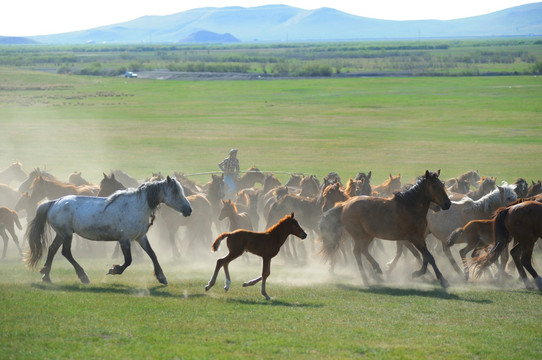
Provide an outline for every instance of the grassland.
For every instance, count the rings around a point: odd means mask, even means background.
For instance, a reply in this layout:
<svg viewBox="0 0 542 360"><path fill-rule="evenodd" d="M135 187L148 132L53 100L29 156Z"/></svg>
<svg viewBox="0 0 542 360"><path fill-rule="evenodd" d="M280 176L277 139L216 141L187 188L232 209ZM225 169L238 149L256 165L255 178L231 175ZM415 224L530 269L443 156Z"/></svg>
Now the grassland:
<svg viewBox="0 0 542 360"><path fill-rule="evenodd" d="M391 173L401 173L404 184L428 169L442 169L442 177L451 177L470 169L511 182L520 176L533 181L541 178L539 160L542 149L542 84L539 76L316 79L257 81L163 81L50 74L6 67L0 69L0 168L18 159L27 171L35 167L45 167L63 180L76 169L92 182L98 182L104 173L116 167L142 179L154 171L194 173L213 171L231 147L238 147L242 169L256 164L260 169L321 175L336 170L345 180L360 171L373 171L374 184L384 180ZM415 264L407 264L399 278L377 286L363 287L354 268L338 268L336 278L327 274L327 267L315 256L310 266L295 266L278 259L273 264L267 290L274 300L264 301L257 288L242 288L240 283L259 274L259 262L231 264L233 288L225 294L218 285L206 294L203 288L213 268L217 254L205 258L173 260L165 248L157 251L170 285L164 288L152 277L150 261L144 257L118 277L103 276L113 261L109 255L94 257L79 251L75 254L93 281L88 287L79 284L71 266L58 253L51 275L54 285L41 284L38 273L26 269L11 246L7 260L0 261L0 357L13 359L74 358L145 358L160 359L195 358L350 358L521 359L542 357L542 298L538 292L525 291L514 277L503 289L488 283L465 285L440 258L436 260L453 285L444 292L430 275L415 283L408 276ZM154 233L150 241L158 248L161 235ZM205 182L210 175L194 176L195 181Z"/></svg>
<svg viewBox="0 0 542 360"><path fill-rule="evenodd" d="M48 74L0 68L0 120L3 130L0 136L0 147L5 167L13 160L20 160L27 169L47 166L63 178L76 169L90 180L98 183L103 173L117 167L141 179L157 171L168 173L178 171L190 174L217 170L217 164L232 146L239 148L242 169L256 164L261 170L297 172L322 176L333 170L345 178L352 177L359 171L373 171L374 183L385 180L390 172L402 174L404 182L408 182L428 169L442 169L443 177L451 177L470 169L478 169L482 175L495 176L500 180L514 181L518 177L534 180L540 179L540 169L536 164L542 149L542 125L540 121L542 89L540 78L533 76L486 77L446 77L323 79L256 81L160 81ZM195 181L207 181L206 175Z"/></svg>

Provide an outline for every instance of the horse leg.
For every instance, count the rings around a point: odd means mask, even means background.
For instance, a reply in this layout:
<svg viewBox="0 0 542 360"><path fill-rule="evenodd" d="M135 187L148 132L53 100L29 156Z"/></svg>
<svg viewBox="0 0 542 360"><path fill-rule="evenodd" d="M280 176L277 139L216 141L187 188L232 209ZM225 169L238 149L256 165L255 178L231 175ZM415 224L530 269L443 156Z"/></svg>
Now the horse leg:
<svg viewBox="0 0 542 360"><path fill-rule="evenodd" d="M50 274L50 272L53 259L56 254L56 253L62 244L62 237L57 234L55 238L49 247L47 257L45 262L43 266L40 270L40 272L42 275L42 281L51 283Z"/></svg>
<svg viewBox="0 0 542 360"><path fill-rule="evenodd" d="M123 265L113 265L112 267L107 274L108 275L118 275L122 274L126 267L127 267L131 264L132 260L131 251L131 246L130 239L122 239L118 241L118 245L119 245L123 253L125 261Z"/></svg>
<svg viewBox="0 0 542 360"><path fill-rule="evenodd" d="M458 265L453 257L453 256L450 249L445 243L441 241L442 250L448 259L453 268L459 275L463 275L463 272Z"/></svg>
<svg viewBox="0 0 542 360"><path fill-rule="evenodd" d="M230 252L224 257L217 260L215 270L211 278L205 288L207 292L216 282L219 270L224 266L230 263L230 262L243 254L243 250L239 251L233 253L230 248ZM231 280L229 276L229 272L225 270L226 282L227 288L225 285L224 289L227 291L229 288L229 283L231 283Z"/></svg>
<svg viewBox="0 0 542 360"><path fill-rule="evenodd" d="M146 235L144 235L144 236L138 239L138 241L144 251L146 252L153 262L155 275L158 281L162 284L167 285L167 280L160 265L159 264L157 257L150 244Z"/></svg>
<svg viewBox="0 0 542 360"><path fill-rule="evenodd" d="M18 240L17 234L15 232L13 228L8 228L7 231L11 234L12 238L16 245L18 250L21 257L23 256L22 250ZM5 253L4 254L5 256Z"/></svg>
<svg viewBox="0 0 542 360"><path fill-rule="evenodd" d="M261 294L267 299L265 300L269 300L271 299L267 293L266 292L266 280L270 274L270 267L271 259L264 258L263 260L262 277Z"/></svg>
<svg viewBox="0 0 542 360"><path fill-rule="evenodd" d="M397 243L396 241L396 254L394 258L386 264L388 272L389 273L391 273L394 269L396 267L397 263L403 252L403 243L402 241L398 241Z"/></svg>
<svg viewBox="0 0 542 360"><path fill-rule="evenodd" d="M383 273L379 265L369 252L369 248L370 242L366 242L362 248L362 253L369 262L371 265L379 280L382 280L382 275Z"/></svg>
<svg viewBox="0 0 542 360"><path fill-rule="evenodd" d="M474 249L474 246L470 243L472 242L468 242L466 247L458 251L462 260L462 263L464 268L463 270L465 281L469 281L469 268L467 264L467 260L466 259L469 252Z"/></svg>
<svg viewBox="0 0 542 360"><path fill-rule="evenodd" d="M361 256L362 252L362 245L363 239L353 237L355 243L354 244L353 253L357 263L362 279L362 280L365 285L369 285L369 282L365 272L363 268Z"/></svg>
<svg viewBox="0 0 542 360"><path fill-rule="evenodd" d="M0 228L0 235L2 238L4 242L3 252L2 257L2 259L5 259L9 240L6 233L3 228Z"/></svg>
<svg viewBox="0 0 542 360"><path fill-rule="evenodd" d="M534 248L534 243L537 239L535 237L534 241L530 242L522 247L522 251L521 262L523 266L531 275L535 280L536 285L540 291L542 289L542 278L538 275L536 271L532 265L532 255Z"/></svg>
<svg viewBox="0 0 542 360"><path fill-rule="evenodd" d="M420 270L413 273L413 277L418 277L426 273L427 269L428 262L432 266L436 276L440 283L443 288L449 287L449 283L443 276L437 266L435 262L434 258L428 250L426 244L420 245L422 244L415 244L416 248L422 253L423 258L423 262L422 267Z"/></svg>
<svg viewBox="0 0 542 360"><path fill-rule="evenodd" d="M73 257L71 250L72 240L72 234L64 238L62 249L62 255L71 263L75 270L79 278L82 283L86 284L90 283L90 281L84 270L77 262Z"/></svg>

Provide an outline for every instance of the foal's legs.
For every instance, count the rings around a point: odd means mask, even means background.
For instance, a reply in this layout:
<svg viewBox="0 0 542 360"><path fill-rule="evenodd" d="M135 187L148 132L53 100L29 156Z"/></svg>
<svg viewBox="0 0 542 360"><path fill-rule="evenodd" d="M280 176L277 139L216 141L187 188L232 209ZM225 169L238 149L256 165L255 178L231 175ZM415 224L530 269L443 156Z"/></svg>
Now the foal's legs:
<svg viewBox="0 0 542 360"><path fill-rule="evenodd" d="M251 280L244 283L243 282L243 287L251 286L257 284L261 279L262 283L262 287L261 292L264 297L268 300L272 300L271 299L265 290L265 283L267 279L271 273L271 258L263 258L262 274L263 275Z"/></svg>
<svg viewBox="0 0 542 360"><path fill-rule="evenodd" d="M150 245L150 244L146 235L144 235L144 236L138 239L139 244L140 244L144 251L148 254L152 261L153 262L155 275L158 280L161 284L168 285L167 280L159 263L157 259L157 257Z"/></svg>
<svg viewBox="0 0 542 360"><path fill-rule="evenodd" d="M86 284L90 283L90 281L84 270L77 262L73 257L71 252L72 236L71 234L64 237L62 249L62 255L71 263L75 270L81 282Z"/></svg>
<svg viewBox="0 0 542 360"><path fill-rule="evenodd" d="M263 275L247 282L243 283L243 287L252 286L259 282L260 281L262 281L261 289L261 293L267 300L271 299L266 292L266 280L270 274L270 268L271 258L263 258L262 274Z"/></svg>
<svg viewBox="0 0 542 360"><path fill-rule="evenodd" d="M211 278L205 288L206 292L216 283L216 279L219 271L224 265L226 278L225 283L225 288L224 286L225 291L229 290L229 285L231 282L227 265L232 261L243 254L243 250L239 251L232 251L230 248L230 252L224 257L218 259L216 265L215 270Z"/></svg>

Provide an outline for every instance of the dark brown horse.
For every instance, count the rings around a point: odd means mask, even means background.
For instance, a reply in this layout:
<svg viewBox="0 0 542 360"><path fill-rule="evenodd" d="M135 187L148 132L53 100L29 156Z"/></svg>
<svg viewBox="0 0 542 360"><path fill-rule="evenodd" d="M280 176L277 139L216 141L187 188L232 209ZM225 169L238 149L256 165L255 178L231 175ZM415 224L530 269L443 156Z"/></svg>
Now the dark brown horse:
<svg viewBox="0 0 542 360"><path fill-rule="evenodd" d="M542 234L542 203L534 201L526 201L515 205L500 209L495 218L494 223L494 242L487 253L475 259L473 264L476 269L482 270L494 262L505 249L512 238L517 242L510 251L517 269L525 285L528 289L532 288L524 269L528 271L534 279L537 288L542 291L542 277L540 277L532 265L532 255L535 243Z"/></svg>
<svg viewBox="0 0 542 360"><path fill-rule="evenodd" d="M217 260L214 274L205 288L207 292L215 283L219 270L224 266L225 280L225 285L224 289L228 292L231 282L228 267L229 263L240 256L246 251L259 256L263 258L262 276L244 283L242 287L252 286L262 280L261 293L268 301L270 298L266 291L266 280L270 273L270 269L271 259L276 256L289 235L294 235L304 240L307 235L294 217L294 212L286 216L271 228L264 232L256 232L244 230L237 230L233 232L223 233L217 237L212 246L212 251L217 251L223 238L227 238L227 244L229 252L226 256Z"/></svg>
<svg viewBox="0 0 542 360"><path fill-rule="evenodd" d="M100 181L99 190L97 197L107 197L120 190L124 190L127 188L123 184L116 179L114 173L109 176L103 173L104 178Z"/></svg>
<svg viewBox="0 0 542 360"><path fill-rule="evenodd" d="M325 213L319 226L320 234L323 244L322 252L327 257L332 257L339 247L343 230L350 235L354 243L354 253L361 276L365 284L370 284L362 265L361 254L365 256L377 274L382 274L380 267L368 251L370 244L375 237L382 239L395 241L406 240L410 242L422 253L423 259L422 269L413 273L414 278L426 273L428 263L432 266L437 278L443 287L447 287L448 283L439 270L433 257L428 250L425 239L427 224L426 216L431 203L435 203L446 211L452 204L447 195L443 183L439 180L440 169L438 173L426 171L413 186L406 190L396 193L392 198L356 197L338 205Z"/></svg>

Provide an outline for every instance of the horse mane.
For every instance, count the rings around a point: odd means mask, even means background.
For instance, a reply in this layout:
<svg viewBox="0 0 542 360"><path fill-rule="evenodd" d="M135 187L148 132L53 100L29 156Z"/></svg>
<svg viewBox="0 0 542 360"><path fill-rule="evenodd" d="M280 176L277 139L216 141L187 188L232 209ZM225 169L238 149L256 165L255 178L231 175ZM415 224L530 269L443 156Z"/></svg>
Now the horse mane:
<svg viewBox="0 0 542 360"><path fill-rule="evenodd" d="M393 199L405 203L410 203L417 202L420 197L419 195L425 191L424 186L427 180L425 176L421 176L417 178L415 183L407 189L400 191L394 193Z"/></svg>
<svg viewBox="0 0 542 360"><path fill-rule="evenodd" d="M466 197L465 197L456 203L461 204L469 204L473 208L485 212L490 212L497 207L501 207L500 198L501 197L499 188L497 188L492 191L476 201ZM507 197L512 195L517 198L517 197L514 191L513 186L504 183L500 188L502 188L504 192L504 196Z"/></svg>
<svg viewBox="0 0 542 360"><path fill-rule="evenodd" d="M110 205L120 197L127 195L136 194L140 195L144 192L146 193L146 197L147 203L150 209L153 210L157 208L161 201L160 198L160 193L163 186L165 180L157 182L147 182L142 184L137 188L134 189L132 188L124 190L120 190L116 192L107 198L106 203L106 207Z"/></svg>
<svg viewBox="0 0 542 360"><path fill-rule="evenodd" d="M285 216L274 225L269 228L269 229L265 232L270 233L274 231L287 221L293 217L293 213L289 215L287 215Z"/></svg>

